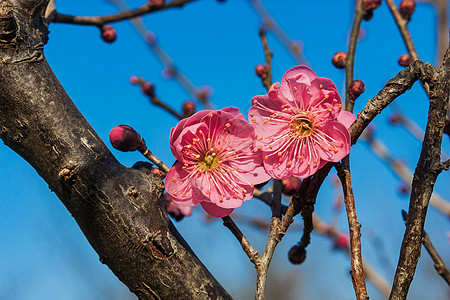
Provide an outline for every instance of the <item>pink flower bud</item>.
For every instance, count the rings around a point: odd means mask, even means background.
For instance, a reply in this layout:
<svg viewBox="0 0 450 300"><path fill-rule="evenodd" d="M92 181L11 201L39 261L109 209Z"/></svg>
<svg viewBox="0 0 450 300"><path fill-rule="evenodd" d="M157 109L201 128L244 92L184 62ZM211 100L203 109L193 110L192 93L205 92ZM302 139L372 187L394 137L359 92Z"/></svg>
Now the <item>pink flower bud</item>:
<svg viewBox="0 0 450 300"><path fill-rule="evenodd" d="M401 195L409 195L411 190L409 185L403 183L399 186L398 191Z"/></svg>
<svg viewBox="0 0 450 300"><path fill-rule="evenodd" d="M289 261L293 264L300 264L304 262L306 258L306 251L304 248L297 245L294 245L290 250L288 254Z"/></svg>
<svg viewBox="0 0 450 300"><path fill-rule="evenodd" d="M399 65L404 67L408 66L411 62L411 60L410 56L406 54L402 54L399 58L398 61Z"/></svg>
<svg viewBox="0 0 450 300"><path fill-rule="evenodd" d="M334 240L334 242L333 247L336 249L347 249L350 245L350 238L348 234L346 233L340 233Z"/></svg>
<svg viewBox="0 0 450 300"><path fill-rule="evenodd" d="M345 68L346 64L347 54L346 52L341 51L334 54L332 59L332 63L336 68L340 69Z"/></svg>
<svg viewBox="0 0 450 300"><path fill-rule="evenodd" d="M165 177L165 173L164 175L163 172L158 168L152 168L150 171L151 174L155 174L161 176L159 177L163 178Z"/></svg>
<svg viewBox="0 0 450 300"><path fill-rule="evenodd" d="M110 43L114 42L115 41L117 37L117 33L113 26L109 25L103 25L101 29L101 37L105 42Z"/></svg>
<svg viewBox="0 0 450 300"><path fill-rule="evenodd" d="M416 6L416 1L414 0L402 0L399 5L399 10L401 14L405 19L409 20L411 16L415 10Z"/></svg>
<svg viewBox="0 0 450 300"><path fill-rule="evenodd" d="M268 70L266 66L261 64L260 64L255 67L255 71L256 75L262 79L266 78L268 73Z"/></svg>
<svg viewBox="0 0 450 300"><path fill-rule="evenodd" d="M302 181L298 178L294 176L291 176L287 178L282 180L282 193L286 195L291 196L295 194L301 184Z"/></svg>
<svg viewBox="0 0 450 300"><path fill-rule="evenodd" d="M363 81L361 80L353 80L350 84L348 90L349 94L352 99L355 99L359 97L365 90L365 86Z"/></svg>
<svg viewBox="0 0 450 300"><path fill-rule="evenodd" d="M195 103L191 100L188 100L184 102L182 106L182 110L183 114L185 117L189 117L193 115L196 111L196 107Z"/></svg>
<svg viewBox="0 0 450 300"><path fill-rule="evenodd" d="M405 120L403 116L401 114L397 113L394 113L389 116L389 123L393 125L402 124Z"/></svg>
<svg viewBox="0 0 450 300"><path fill-rule="evenodd" d="M111 130L109 134L109 138L111 143L114 148L118 150L123 152L134 151L143 143L141 138L139 134L131 127L127 125L118 125Z"/></svg>
<svg viewBox="0 0 450 300"><path fill-rule="evenodd" d="M175 73L175 69L171 67L167 67L162 70L161 75L164 79L171 79L174 75Z"/></svg>
<svg viewBox="0 0 450 300"><path fill-rule="evenodd" d="M170 197L167 193L164 193L164 206L168 214L173 217L176 221L180 221L181 220L186 216L191 216L192 214L192 207L190 206L186 206L178 204L175 203Z"/></svg>
<svg viewBox="0 0 450 300"><path fill-rule="evenodd" d="M203 103L208 101L212 93L212 91L211 87L207 86L203 86L205 87L200 87L196 92L196 96L199 101Z"/></svg>
<svg viewBox="0 0 450 300"><path fill-rule="evenodd" d="M363 0L363 6L364 10L369 11L373 10L377 8L381 5L382 1L383 0Z"/></svg>
<svg viewBox="0 0 450 300"><path fill-rule="evenodd" d="M165 4L165 0L149 0L148 3L153 7L157 8L161 7Z"/></svg>
<svg viewBox="0 0 450 300"><path fill-rule="evenodd" d="M141 82L141 78L140 78L137 76L133 76L135 75L131 76L129 80L131 84L139 84Z"/></svg>
<svg viewBox="0 0 450 300"><path fill-rule="evenodd" d="M141 89L142 93L151 97L154 97L154 85L150 82L145 82L141 87Z"/></svg>
<svg viewBox="0 0 450 300"><path fill-rule="evenodd" d="M145 34L145 38L144 36L145 41L149 44L154 44L156 41L156 35L151 31L147 31Z"/></svg>

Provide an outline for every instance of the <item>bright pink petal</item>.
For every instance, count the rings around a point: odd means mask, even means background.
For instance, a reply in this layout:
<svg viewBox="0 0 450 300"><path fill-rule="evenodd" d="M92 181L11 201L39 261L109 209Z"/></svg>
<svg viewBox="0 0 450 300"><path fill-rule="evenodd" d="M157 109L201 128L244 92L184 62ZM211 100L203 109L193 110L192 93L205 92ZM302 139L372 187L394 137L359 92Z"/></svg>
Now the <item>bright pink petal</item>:
<svg viewBox="0 0 450 300"><path fill-rule="evenodd" d="M192 206L198 203L193 201L192 194L192 190L190 182L189 173L186 169L183 169L183 164L177 161L169 171L165 179L165 188L167 192L172 200L178 203L182 203L183 205L187 205Z"/></svg>
<svg viewBox="0 0 450 300"><path fill-rule="evenodd" d="M232 211L235 209L228 209L219 207L216 205L212 203L208 202L201 202L201 205L206 212L215 217L220 218L227 216L232 213Z"/></svg>
<svg viewBox="0 0 450 300"><path fill-rule="evenodd" d="M280 93L286 98L292 102L297 107L301 109L306 109L308 104L311 97L311 94L308 93L307 88L311 85L311 81L315 79L317 76L309 67L301 65L292 68L285 73L282 79L280 87Z"/></svg>
<svg viewBox="0 0 450 300"><path fill-rule="evenodd" d="M352 113L348 111L343 111L345 110L341 111L337 118L337 121L343 124L348 129L356 119L356 116Z"/></svg>
<svg viewBox="0 0 450 300"><path fill-rule="evenodd" d="M178 160L183 163L191 163L197 160L197 156L199 151L198 145L201 142L194 142L194 139L201 138L207 133L208 127L203 123L197 123L197 124L189 126L183 129L178 138L173 143L171 148L174 156Z"/></svg>
<svg viewBox="0 0 450 300"><path fill-rule="evenodd" d="M345 125L337 121L329 121L325 126L316 132L315 139L317 142L316 150L319 152L320 158L326 161L338 162L347 155L350 151L351 144L350 143L350 135L348 130Z"/></svg>

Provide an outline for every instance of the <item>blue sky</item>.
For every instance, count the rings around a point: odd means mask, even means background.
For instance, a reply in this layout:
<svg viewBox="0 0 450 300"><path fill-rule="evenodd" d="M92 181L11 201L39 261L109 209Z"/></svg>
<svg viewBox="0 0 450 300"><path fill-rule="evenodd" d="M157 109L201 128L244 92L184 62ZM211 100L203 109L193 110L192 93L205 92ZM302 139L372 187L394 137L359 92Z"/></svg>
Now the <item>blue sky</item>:
<svg viewBox="0 0 450 300"><path fill-rule="evenodd" d="M70 215L48 186L27 163L5 146L0 145L0 299L134 299L106 266L102 265ZM176 82L161 78L162 66L128 21L113 24L119 35L114 44L104 44L96 27L52 24L49 43L44 47L47 60L76 105L107 145L109 130L119 124L130 124L144 137L149 148L170 166L174 160L169 150L168 135L177 122L175 118L151 104L128 80L131 75L142 76L155 83L157 95L176 109L190 97ZM230 0L223 3L212 1L197 1L180 9L154 13L144 18L145 25L156 34L158 42L170 55L178 67L198 86L211 86L213 90L212 100L218 108L237 106L246 116L252 96L265 93L260 81L254 74L254 66L265 62L258 33L261 20L246 1ZM351 155L352 170L358 216L363 226L363 253L373 266L390 282L394 273L404 228L399 211L408 207L408 198L397 193L400 182L361 140L353 147ZM302 41L306 58L318 76L332 78L342 95L344 72L333 67L330 62L334 52L346 50L348 33L352 22L352 1L286 1L265 0L265 4L273 16L292 39ZM288 233L277 250L271 268L274 277L283 278L285 285L294 280L291 287L296 298L315 299L352 299L353 293L349 274L349 260L340 252L332 250L331 241L315 234L308 249L308 259L302 266L292 266L287 261L287 252L300 238L299 232ZM205 223L201 209L196 209L192 217L175 224L207 267L236 299L252 298L255 277L253 268L233 236L219 222ZM397 63L398 56L407 52L387 7L384 2L375 12L372 20L363 23L364 37L358 45L355 66L355 78L365 81L367 91L357 100L356 113L382 88L386 81L402 69ZM413 171L422 145L402 128L389 125L387 120L392 108L375 119L376 136L384 142L395 156L403 159ZM434 62L436 53L435 12L430 5L419 3L409 27L420 58L425 61ZM411 290L410 299L444 299L449 290L435 271L428 256L424 251ZM404 113L424 129L428 102L421 86L417 84L396 102ZM116 6L104 0L57 1L57 8L62 13L78 15L102 15L117 12ZM425 227L447 264L450 260L448 238L449 222L442 214L431 208ZM269 46L274 51L273 66L274 81L279 81L284 73L296 64L286 49L269 33ZM331 219L334 193L328 182L319 193L316 211L326 222ZM240 215L270 218L269 209L257 200L249 200L237 211ZM263 250L267 234L243 224L242 229L257 249ZM137 153L121 153L110 147L120 162L129 167L139 160L145 160ZM448 195L448 174L441 174L435 188L442 195ZM372 299L384 299L369 283L369 294ZM342 213L339 225L342 231L347 231L346 219ZM134 0L128 3L134 7L146 2ZM449 147L448 137L444 137L444 149ZM381 259L383 255L388 255L388 262Z"/></svg>

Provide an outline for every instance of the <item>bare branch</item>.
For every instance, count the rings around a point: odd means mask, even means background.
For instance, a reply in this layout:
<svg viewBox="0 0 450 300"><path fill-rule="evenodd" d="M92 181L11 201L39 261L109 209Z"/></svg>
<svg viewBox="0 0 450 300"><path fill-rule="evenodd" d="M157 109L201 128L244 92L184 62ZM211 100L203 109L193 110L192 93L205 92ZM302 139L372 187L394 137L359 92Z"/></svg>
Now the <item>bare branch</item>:
<svg viewBox="0 0 450 300"><path fill-rule="evenodd" d="M112 23L124 20L131 19L147 14L154 12L176 7L181 7L186 4L195 0L174 0L167 2L160 6L153 5L149 0L144 4L138 8L133 10L125 11L115 14L103 16L75 16L67 15L56 12L51 20L52 22L57 23L64 23L82 25L91 25L100 27L106 24Z"/></svg>

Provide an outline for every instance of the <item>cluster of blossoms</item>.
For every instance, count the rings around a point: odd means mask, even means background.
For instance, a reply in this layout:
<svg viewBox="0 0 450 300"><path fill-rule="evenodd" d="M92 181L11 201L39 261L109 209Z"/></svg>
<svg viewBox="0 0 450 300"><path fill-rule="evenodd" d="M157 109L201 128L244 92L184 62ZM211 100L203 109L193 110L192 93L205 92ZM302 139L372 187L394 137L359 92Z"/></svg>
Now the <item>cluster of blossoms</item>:
<svg viewBox="0 0 450 300"><path fill-rule="evenodd" d="M190 206L200 203L207 212L216 217L223 217L228 215L245 201L251 198L255 185L273 178L284 179L293 176L305 178L313 174L328 162L338 162L350 152L350 136L348 128L355 118L352 114L341 110L342 104L334 83L328 79L318 77L312 70L305 66L298 66L289 70L283 77L282 82L273 84L267 95L256 96L252 100L252 107L249 112L249 124L237 108L227 108L217 111L209 110L201 111L183 120L170 132L170 148L177 160L167 175L165 185L168 194L175 203Z"/></svg>

